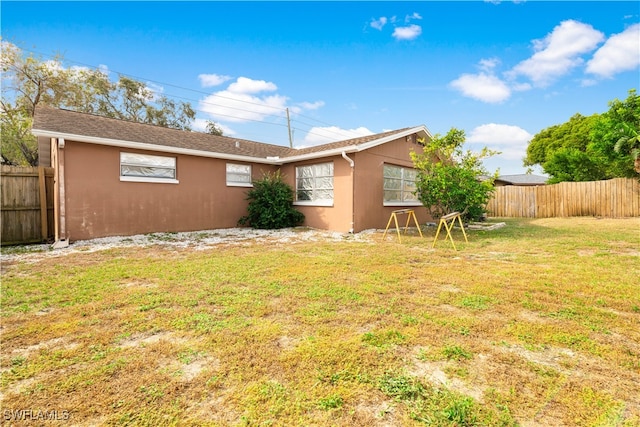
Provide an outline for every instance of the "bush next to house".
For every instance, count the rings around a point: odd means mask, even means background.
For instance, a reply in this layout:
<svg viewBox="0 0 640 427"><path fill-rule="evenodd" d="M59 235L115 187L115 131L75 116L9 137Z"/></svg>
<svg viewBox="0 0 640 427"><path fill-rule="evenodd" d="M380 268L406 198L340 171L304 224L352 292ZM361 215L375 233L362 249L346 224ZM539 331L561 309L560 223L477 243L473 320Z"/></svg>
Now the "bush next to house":
<svg viewBox="0 0 640 427"><path fill-rule="evenodd" d="M248 211L248 215L239 219L239 225L248 225L254 228L263 229L276 229L296 226L301 224L305 218L302 213L293 208L293 190L288 184L283 181L282 176L279 171L274 173L265 173L261 179L253 182L253 188L247 192L247 200L249 200Z"/></svg>
<svg viewBox="0 0 640 427"><path fill-rule="evenodd" d="M411 157L418 172L416 184L418 198L435 219L455 211L464 212L465 219L470 220L480 219L486 211L486 205L494 191L493 182L498 173L490 176L482 164L482 160L496 153L486 148L479 153L474 153L469 150L462 150L465 139L464 131L453 128L445 136L435 135L429 143L425 145L423 154L412 152Z"/></svg>

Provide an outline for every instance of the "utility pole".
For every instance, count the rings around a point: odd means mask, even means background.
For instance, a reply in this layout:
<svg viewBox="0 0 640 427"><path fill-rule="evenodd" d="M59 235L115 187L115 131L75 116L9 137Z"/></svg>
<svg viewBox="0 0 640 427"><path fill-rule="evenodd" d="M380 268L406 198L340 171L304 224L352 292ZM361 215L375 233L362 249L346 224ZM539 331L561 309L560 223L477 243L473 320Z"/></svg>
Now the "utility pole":
<svg viewBox="0 0 640 427"><path fill-rule="evenodd" d="M290 109L286 108L287 119L288 133L289 138L290 148L293 148L293 141L291 127L289 112L289 110Z"/></svg>

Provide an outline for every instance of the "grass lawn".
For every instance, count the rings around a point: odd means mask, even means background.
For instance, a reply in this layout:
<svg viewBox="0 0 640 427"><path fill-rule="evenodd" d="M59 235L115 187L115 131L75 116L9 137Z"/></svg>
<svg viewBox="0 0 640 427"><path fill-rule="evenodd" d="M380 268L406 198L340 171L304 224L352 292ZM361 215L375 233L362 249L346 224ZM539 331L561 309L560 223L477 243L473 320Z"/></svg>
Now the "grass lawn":
<svg viewBox="0 0 640 427"><path fill-rule="evenodd" d="M567 219L505 220L507 226L489 231L469 230L469 244L455 231L457 253L442 239L432 250L433 228L426 230L424 239L410 233L399 244L394 232L383 242L381 231L364 240L346 236L340 241L248 241L243 244L219 244L203 249L162 244L173 236L158 237L156 245L17 256L2 262L1 381L3 421L14 419L59 418L43 424L101 425L402 426L409 425L640 426L640 219L571 218Z"/></svg>

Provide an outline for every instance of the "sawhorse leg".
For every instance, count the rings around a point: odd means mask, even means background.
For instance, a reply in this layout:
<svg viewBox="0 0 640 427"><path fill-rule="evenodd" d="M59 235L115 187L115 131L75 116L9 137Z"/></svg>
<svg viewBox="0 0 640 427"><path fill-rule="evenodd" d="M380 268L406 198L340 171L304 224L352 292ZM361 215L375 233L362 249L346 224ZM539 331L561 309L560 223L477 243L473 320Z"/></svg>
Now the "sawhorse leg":
<svg viewBox="0 0 640 427"><path fill-rule="evenodd" d="M392 213L390 217L384 233L383 236L383 241L386 236L389 227L393 219L394 222L395 220L395 225L399 241L401 244L401 239L399 227L396 212Z"/></svg>
<svg viewBox="0 0 640 427"><path fill-rule="evenodd" d="M398 213L407 214L407 218L404 229L404 233L406 234L409 226L409 224L412 218L416 226L421 237L423 236L414 211L410 209L403 210L393 211L390 217L384 232L383 237L383 241L385 237L392 222L394 221L399 241L401 244L401 236L397 216Z"/></svg>
<svg viewBox="0 0 640 427"><path fill-rule="evenodd" d="M465 239L465 242L469 243L467 237L462 220L460 214L452 213L441 218L439 224L432 246L433 249L436 243L443 224L447 234L445 240L449 239L451 241L453 248L457 251L451 232L454 226L457 218Z"/></svg>
<svg viewBox="0 0 640 427"><path fill-rule="evenodd" d="M443 225L446 231L447 235L445 238L445 240L449 239L451 242L455 251L457 251L457 249L454 242L452 237L450 231L453 226L455 222L455 218L451 223L451 226L449 226L448 220L444 219L440 219L439 225L432 245L432 248L434 248L438 238L441 229Z"/></svg>
<svg viewBox="0 0 640 427"><path fill-rule="evenodd" d="M461 219L461 215L458 215L457 217L466 243L468 243L467 235L466 234L463 223ZM453 228L453 223L452 226Z"/></svg>
<svg viewBox="0 0 640 427"><path fill-rule="evenodd" d="M406 233L411 218L413 218L415 224L418 230L420 237L423 237L423 235L421 231L421 229L418 223L417 218L414 211L410 211L408 215L407 220L405 227L405 233Z"/></svg>

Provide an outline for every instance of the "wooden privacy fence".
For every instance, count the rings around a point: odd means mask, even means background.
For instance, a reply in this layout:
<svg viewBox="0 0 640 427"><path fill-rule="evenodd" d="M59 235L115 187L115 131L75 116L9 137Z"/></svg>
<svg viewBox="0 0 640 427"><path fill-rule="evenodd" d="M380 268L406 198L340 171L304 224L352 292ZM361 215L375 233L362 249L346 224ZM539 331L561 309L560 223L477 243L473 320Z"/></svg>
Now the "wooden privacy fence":
<svg viewBox="0 0 640 427"><path fill-rule="evenodd" d="M501 217L528 217L537 218L583 216L596 216L616 218L640 216L640 183L637 179L618 178L604 181L574 182L564 182L556 184L529 187L525 186L498 186L487 206L490 216Z"/></svg>
<svg viewBox="0 0 640 427"><path fill-rule="evenodd" d="M0 241L2 245L11 244L32 243L45 241L54 236L54 216L53 212L54 200L53 191L54 169L42 167L21 167L2 165L0 171L0 194L1 230Z"/></svg>

